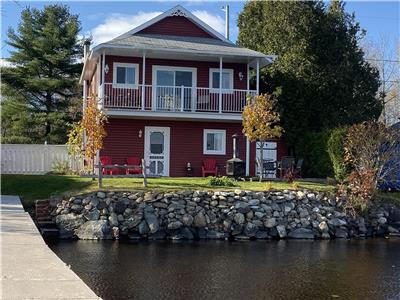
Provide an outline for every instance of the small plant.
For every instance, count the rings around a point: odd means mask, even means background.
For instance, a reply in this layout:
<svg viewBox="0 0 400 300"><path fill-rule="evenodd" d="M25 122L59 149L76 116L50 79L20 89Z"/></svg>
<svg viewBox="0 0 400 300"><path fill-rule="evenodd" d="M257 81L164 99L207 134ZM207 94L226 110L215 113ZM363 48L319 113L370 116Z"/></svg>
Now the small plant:
<svg viewBox="0 0 400 300"><path fill-rule="evenodd" d="M69 165L69 164L68 160L56 160L53 164L52 168L52 172L53 174L62 175L68 175L73 173Z"/></svg>
<svg viewBox="0 0 400 300"><path fill-rule="evenodd" d="M268 191L272 190L272 182L266 182L265 185L265 190Z"/></svg>
<svg viewBox="0 0 400 300"><path fill-rule="evenodd" d="M292 184L291 185L293 190L298 190L299 188L299 183L297 182L292 182Z"/></svg>
<svg viewBox="0 0 400 300"><path fill-rule="evenodd" d="M226 176L219 177L211 176L213 177L209 177L208 185L213 186L235 186L235 181L232 179Z"/></svg>

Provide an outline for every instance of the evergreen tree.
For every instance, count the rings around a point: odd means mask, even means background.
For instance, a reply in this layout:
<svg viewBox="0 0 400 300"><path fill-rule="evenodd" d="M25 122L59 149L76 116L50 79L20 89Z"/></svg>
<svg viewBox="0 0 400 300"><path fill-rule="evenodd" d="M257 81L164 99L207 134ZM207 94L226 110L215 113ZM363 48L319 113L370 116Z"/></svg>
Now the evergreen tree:
<svg viewBox="0 0 400 300"><path fill-rule="evenodd" d="M268 54L275 54L279 57L272 65L261 71L260 92L272 92L278 87L283 88L278 102L283 127L285 128L285 137L289 145L305 142L302 137L308 132L317 132L324 129L378 118L382 108L382 103L376 96L379 84L378 72L364 58L364 54L359 44L365 33L356 21L354 16L346 13L342 2L334 1L328 6L322 1L284 2L274 1L249 1L245 6L238 18L239 35L237 44Z"/></svg>
<svg viewBox="0 0 400 300"><path fill-rule="evenodd" d="M78 34L80 30L80 23L77 15L70 14L68 6L56 4L45 6L43 10L32 8L25 8L21 14L21 21L16 31L10 28L8 32L8 44L13 47L9 60L14 66L2 69L3 100L2 105L2 119L8 118L9 124L2 123L4 132L2 136L2 142L16 142L23 140L38 144L46 141L50 143L64 143L67 139L67 123L76 120L79 116L81 101L81 91L78 80L82 67L81 61L83 49L78 40ZM14 115L13 111L18 107L19 113Z"/></svg>

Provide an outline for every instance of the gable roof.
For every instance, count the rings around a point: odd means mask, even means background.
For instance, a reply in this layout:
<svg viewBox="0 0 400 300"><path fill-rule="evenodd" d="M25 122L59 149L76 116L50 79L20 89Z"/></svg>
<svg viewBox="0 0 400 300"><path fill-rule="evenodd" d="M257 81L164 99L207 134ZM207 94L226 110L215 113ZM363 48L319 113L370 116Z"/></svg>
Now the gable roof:
<svg viewBox="0 0 400 300"><path fill-rule="evenodd" d="M131 30L119 36L113 40L119 39L123 39L129 37L162 20L168 17L175 16L181 16L185 17L201 28L212 36L220 40L228 43L233 44L234 43L224 37L224 36L208 25L201 20L189 11L180 5L176 5L176 6L170 9L154 18Z"/></svg>

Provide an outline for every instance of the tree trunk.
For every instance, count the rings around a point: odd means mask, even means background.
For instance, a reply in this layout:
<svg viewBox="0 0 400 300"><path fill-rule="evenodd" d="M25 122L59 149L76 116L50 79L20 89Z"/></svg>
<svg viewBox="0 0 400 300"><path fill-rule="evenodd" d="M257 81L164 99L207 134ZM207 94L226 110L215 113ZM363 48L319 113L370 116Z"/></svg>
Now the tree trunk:
<svg viewBox="0 0 400 300"><path fill-rule="evenodd" d="M260 160L259 164L260 172L259 181L262 182L263 176L263 166L264 168L263 161L263 153L264 143L266 142L262 141L260 143Z"/></svg>

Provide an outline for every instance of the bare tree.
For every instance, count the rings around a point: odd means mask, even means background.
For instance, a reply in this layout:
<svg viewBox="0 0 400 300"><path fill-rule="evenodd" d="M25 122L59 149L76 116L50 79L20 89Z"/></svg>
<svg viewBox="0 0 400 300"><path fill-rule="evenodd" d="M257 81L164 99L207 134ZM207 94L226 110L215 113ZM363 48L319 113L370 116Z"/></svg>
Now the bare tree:
<svg viewBox="0 0 400 300"><path fill-rule="evenodd" d="M373 42L371 41L365 43L363 47L368 61L379 71L381 84L378 96L382 101L384 106L380 119L384 123L388 126L393 124L399 121L400 115L400 50L399 45L394 46L390 44L390 39L388 35L381 35L379 39Z"/></svg>

